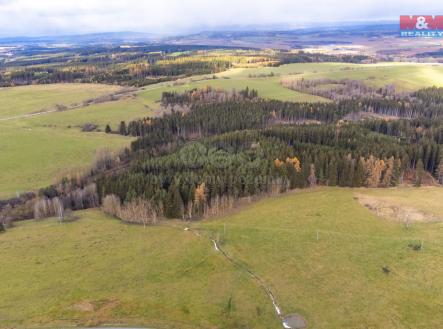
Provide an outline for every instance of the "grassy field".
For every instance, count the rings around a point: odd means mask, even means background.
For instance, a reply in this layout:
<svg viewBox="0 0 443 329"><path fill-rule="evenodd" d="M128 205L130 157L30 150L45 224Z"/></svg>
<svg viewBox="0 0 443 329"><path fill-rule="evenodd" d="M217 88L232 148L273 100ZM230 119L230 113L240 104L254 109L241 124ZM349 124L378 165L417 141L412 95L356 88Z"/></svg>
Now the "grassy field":
<svg viewBox="0 0 443 329"><path fill-rule="evenodd" d="M430 64L402 63L357 64L320 63L322 64L296 64L288 65L282 68L283 74L292 70L296 71L303 72L300 76L293 76L294 80L302 77L306 79L321 79L326 78L338 80L343 79L350 79L361 80L368 85L376 87L383 87L389 84L394 85L398 91L413 91L424 87L439 86L443 86L443 66Z"/></svg>
<svg viewBox="0 0 443 329"><path fill-rule="evenodd" d="M2 155L0 159L0 198L5 198L15 195L15 192L20 192L37 189L54 183L54 177L60 173L90 165L94 156L96 149L102 148L119 149L128 145L130 139L117 135L107 135L103 133L85 133L76 128L37 127L24 125L8 126L0 123L0 151Z"/></svg>
<svg viewBox="0 0 443 329"><path fill-rule="evenodd" d="M24 223L0 236L0 247L2 251L0 264L0 327L29 328L36 326L55 327L108 324L147 325L157 328L278 328L278 323L265 296L245 274L236 270L213 250L207 240L173 227L150 227L144 230L141 226L125 225L96 211L78 213L80 220L60 225L54 220Z"/></svg>
<svg viewBox="0 0 443 329"><path fill-rule="evenodd" d="M180 91L209 86L230 90L234 88L238 90L248 87L258 90L260 97L285 101L298 101L302 102L329 101L324 98L294 91L283 87L279 82L283 79L321 79L325 78L336 79L342 79L347 78L361 80L371 86L382 87L388 84L394 84L399 91L411 91L430 86L443 86L443 66L439 65L408 63L394 63L364 64L332 63L302 63L283 65L279 67L236 68L214 75L218 78L213 80L212 76L199 76L179 80L179 84L169 83L163 83L145 87L138 95L153 108L157 107L163 91ZM265 77L256 77L261 75Z"/></svg>
<svg viewBox="0 0 443 329"><path fill-rule="evenodd" d="M195 88L202 88L208 86L229 90L233 89L240 90L248 87L251 89L256 89L260 97L271 99L276 99L284 101L305 102L328 101L320 97L302 93L282 87L280 83L280 77L254 78L233 77L231 78L227 78L211 79L199 81L186 80L190 81L178 86L172 86L164 88L160 90L149 91L141 94L144 97L151 99L159 99L161 96L161 92L165 90L170 91L174 90L178 92Z"/></svg>
<svg viewBox="0 0 443 329"><path fill-rule="evenodd" d="M69 126L74 127L80 127L86 123L92 123L98 125L99 129L104 130L106 125L109 124L113 130L118 130L119 123L123 120L127 122L136 118L140 118L152 115L154 107L149 107L149 101L145 102L141 97L135 97L133 98L96 104L74 110L55 112L48 115L42 115L24 119L20 121L33 126L43 126L60 127L65 128Z"/></svg>
<svg viewBox="0 0 443 329"><path fill-rule="evenodd" d="M305 192L264 200L237 214L198 224L205 231L218 232L228 253L246 264L271 285L284 313L298 312L308 320L311 328L437 328L443 326L443 315L440 311L443 304L443 269L441 265L443 250L443 223L415 224L408 229L402 224L381 219L373 215L353 198L353 189L322 189L312 192ZM443 189L437 189L433 192L437 197L427 201L442 210L441 200L443 196ZM407 244L424 241L424 250L414 252ZM391 270L389 276L383 272L382 266L388 266Z"/></svg>
<svg viewBox="0 0 443 329"><path fill-rule="evenodd" d="M141 99L133 98L98 104L76 109L2 121L2 119L46 110L58 104L69 105L78 104L85 100L116 91L119 87L101 85L73 84L60 84L58 85L47 85L0 89L0 151L2 155L0 159L0 198L7 198L18 192L40 188L53 182L55 176L62 172L81 167L87 167L91 162L96 149L102 148L119 149L128 145L131 139L118 135L108 135L101 132L86 133L81 131L81 126L86 123L95 123L103 130L105 125L110 124L115 130L121 120L126 120L146 115L150 110L145 107Z"/></svg>
<svg viewBox="0 0 443 329"><path fill-rule="evenodd" d="M410 207L432 214L443 219L443 207L440 201L443 197L443 188L427 187L418 188L410 187L399 189L395 188L391 189L365 189L361 190L361 194L373 197L378 200L388 203L401 208Z"/></svg>
<svg viewBox="0 0 443 329"><path fill-rule="evenodd" d="M281 324L277 321L269 299L245 273L225 260L205 237L219 236L221 246L232 256L257 274L270 286L284 314L296 312L307 318L309 328L437 328L443 327L443 267L443 223L417 223L406 229L404 225L376 217L356 201L353 194L362 190L322 188L265 199L247 206L233 214L210 220L185 224L202 233L202 238L183 230L184 223L169 221L159 226L146 228L123 224L96 211L80 212L78 221L60 225L54 220L25 222L0 235L0 247L3 252L0 262L0 327L63 326L72 325L122 324L142 325L158 328L281 328ZM441 210L442 189L434 189L433 206ZM413 251L407 244L424 241L423 250ZM383 273L382 266L390 267L390 274ZM402 188L387 193L403 194Z"/></svg>
<svg viewBox="0 0 443 329"><path fill-rule="evenodd" d="M83 101L89 99L94 98L120 90L120 86L77 84L54 84L52 85L37 85L9 88L0 88L0 119L21 115L44 111L53 108L57 105L69 106L75 104L79 104Z"/></svg>

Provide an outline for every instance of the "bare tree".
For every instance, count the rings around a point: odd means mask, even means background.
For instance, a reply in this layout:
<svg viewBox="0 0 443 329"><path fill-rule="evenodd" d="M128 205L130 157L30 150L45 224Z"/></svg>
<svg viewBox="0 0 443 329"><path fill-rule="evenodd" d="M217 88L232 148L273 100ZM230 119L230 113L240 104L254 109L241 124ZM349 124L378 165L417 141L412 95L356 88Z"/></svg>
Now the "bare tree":
<svg viewBox="0 0 443 329"><path fill-rule="evenodd" d="M102 202L102 208L104 212L108 214L119 218L124 221L131 223L143 224L144 228L148 225L156 224L158 217L161 213L159 209L162 208L155 205L154 203L144 199L140 198L135 199L129 202L125 202L124 204L121 204L120 200L117 196L113 195L107 195Z"/></svg>
<svg viewBox="0 0 443 329"><path fill-rule="evenodd" d="M52 206L54 210L56 216L58 217L60 224L63 222L64 218L64 207L63 203L58 197L54 197L52 200Z"/></svg>

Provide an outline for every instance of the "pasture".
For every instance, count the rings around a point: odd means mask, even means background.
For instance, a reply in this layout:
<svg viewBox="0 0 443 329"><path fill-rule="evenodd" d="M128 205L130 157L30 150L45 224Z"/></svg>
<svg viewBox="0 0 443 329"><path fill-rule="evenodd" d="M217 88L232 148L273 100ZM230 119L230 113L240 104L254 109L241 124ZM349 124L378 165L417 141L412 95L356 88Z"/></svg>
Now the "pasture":
<svg viewBox="0 0 443 329"><path fill-rule="evenodd" d="M69 107L87 100L117 91L120 87L102 85L72 84L62 84L58 85L48 85L6 88L0 90L0 150L3 154L0 158L0 198L12 197L17 192L37 189L53 183L54 179L59 173L89 166L97 149L102 148L119 149L128 145L132 138L116 135L109 135L102 132L82 132L81 127L87 123L96 124L103 132L105 124L109 124L116 130L120 121L142 116L149 111L144 105L136 99L131 98L60 111L31 116L26 115L51 109L58 104Z"/></svg>
<svg viewBox="0 0 443 329"><path fill-rule="evenodd" d="M122 87L115 86L90 84L54 84L52 85L36 85L7 88L0 88L0 120L6 118L46 111L53 109L58 105L66 106L77 105L86 100L102 96L117 91Z"/></svg>
<svg viewBox="0 0 443 329"><path fill-rule="evenodd" d="M227 90L234 89L240 90L246 87L257 90L260 97L285 101L302 102L330 101L324 98L317 96L290 90L282 86L280 82L283 79L353 79L360 80L371 86L382 87L392 83L398 91L413 91L421 88L434 86L443 86L443 66L436 64L402 63L391 62L393 63L363 64L335 63L301 63L282 65L278 67L234 68L224 72L213 75L198 76L177 80L177 82L168 82L144 87L138 95L153 108L157 107L163 91L181 91L208 86Z"/></svg>
<svg viewBox="0 0 443 329"><path fill-rule="evenodd" d="M79 212L77 221L60 224L54 219L21 223L0 236L0 245L3 251L0 269L0 295L5 296L0 303L0 326L27 327L113 324L146 326L157 328L281 328L270 300L244 270L234 266L215 250L209 238L216 239L223 250L245 267L257 274L271 289L284 314L298 313L308 321L308 328L355 328L359 327L390 328L437 328L443 325L441 306L443 302L443 270L441 266L443 222L415 223L407 228L401 223L377 217L359 204L354 195L363 189L318 188L267 198L242 207L228 215L193 223L163 221L158 226L146 227L124 224L95 210ZM442 210L438 201L443 196L441 189L430 188L439 198L434 198L432 207ZM423 249L414 250L411 245L423 242ZM200 233L201 237L183 229L187 226ZM403 188L393 189L395 194L403 194Z"/></svg>

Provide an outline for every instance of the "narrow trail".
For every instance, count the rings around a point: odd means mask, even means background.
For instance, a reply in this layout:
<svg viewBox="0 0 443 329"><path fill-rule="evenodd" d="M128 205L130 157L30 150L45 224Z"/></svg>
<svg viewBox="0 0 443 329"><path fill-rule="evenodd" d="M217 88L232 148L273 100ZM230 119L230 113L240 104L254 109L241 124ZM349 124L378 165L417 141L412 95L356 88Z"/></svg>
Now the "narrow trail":
<svg viewBox="0 0 443 329"><path fill-rule="evenodd" d="M271 301L277 317L281 321L283 328L288 329L294 329L288 322L284 316L278 303L273 293L269 287L262 278L261 278L254 272L246 266L241 263L232 257L224 250L220 246L217 241L209 237L205 237L197 231L187 227L184 230L192 233L198 237L208 239L213 245L215 250L221 254L226 259L236 267L245 272L258 284L260 288L264 291Z"/></svg>
<svg viewBox="0 0 443 329"><path fill-rule="evenodd" d="M63 112L80 109L88 107L94 105L106 103L113 102L117 101L130 94L135 93L140 91L140 88L137 89L123 90L119 92L107 94L92 100L90 103L86 104L81 103L79 104L75 104L67 105L66 108L61 110L56 108L52 108L47 110L43 110L38 112L30 113L23 114L9 117L0 118L0 122L4 121L8 121L27 118L37 116L49 114L57 112ZM99 100L104 97L115 97L117 98L104 101Z"/></svg>
<svg viewBox="0 0 443 329"><path fill-rule="evenodd" d="M53 109L54 110L50 110L39 112L26 114L9 117L4 118L0 118L0 121L8 121L18 119L27 118L31 117L36 116L53 113L55 112L59 112L59 110Z"/></svg>

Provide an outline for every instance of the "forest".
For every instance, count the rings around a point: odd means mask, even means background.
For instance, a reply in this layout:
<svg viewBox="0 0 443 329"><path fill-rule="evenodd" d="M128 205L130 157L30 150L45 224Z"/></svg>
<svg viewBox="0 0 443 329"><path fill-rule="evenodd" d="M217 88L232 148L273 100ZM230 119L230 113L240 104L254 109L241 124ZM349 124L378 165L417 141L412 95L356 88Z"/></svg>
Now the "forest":
<svg viewBox="0 0 443 329"><path fill-rule="evenodd" d="M163 92L161 104L171 110L161 117L150 117L121 124L118 133L137 137L130 149L117 156L104 155L86 177L67 178L59 184L40 190L39 203L33 209L33 216L57 215L61 208L80 209L101 204L105 212L131 222L153 224L161 217L191 219L219 214L233 208L240 199L280 193L294 189L318 186L365 187L392 187L404 183L415 185L443 183L443 125L442 110L443 89L434 87L420 90L407 96L352 99L345 99L330 103L295 103L261 99L256 90L224 91L208 87L182 92ZM370 113L377 116L354 120L355 113Z"/></svg>
<svg viewBox="0 0 443 329"><path fill-rule="evenodd" d="M4 87L37 84L62 83L101 83L140 87L160 82L173 80L194 75L211 74L221 72L233 67L270 66L277 66L289 63L340 62L359 63L367 61L369 57L363 56L310 54L301 52L293 52L277 51L269 52L260 50L239 48L218 48L210 46L146 45L142 44L127 48L110 46L59 49L59 53L53 50L33 57L32 52L25 52L16 58L10 59L0 59L0 87Z"/></svg>

